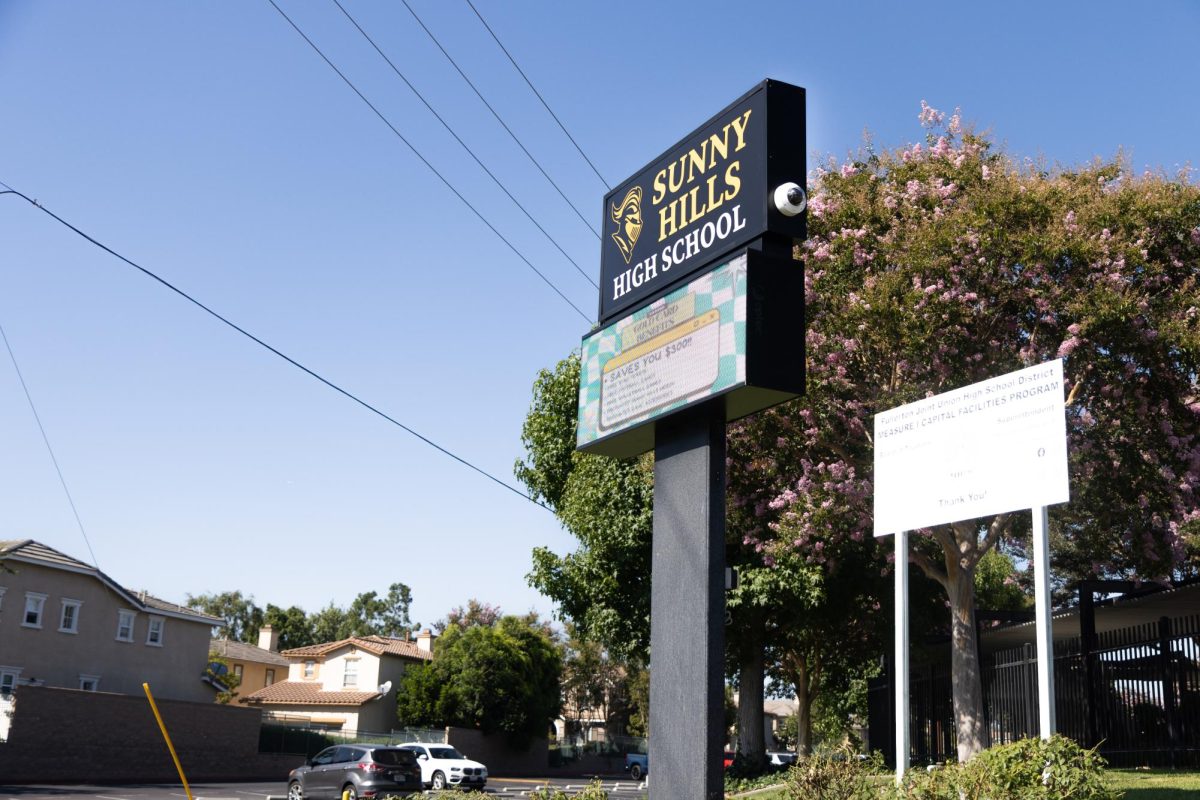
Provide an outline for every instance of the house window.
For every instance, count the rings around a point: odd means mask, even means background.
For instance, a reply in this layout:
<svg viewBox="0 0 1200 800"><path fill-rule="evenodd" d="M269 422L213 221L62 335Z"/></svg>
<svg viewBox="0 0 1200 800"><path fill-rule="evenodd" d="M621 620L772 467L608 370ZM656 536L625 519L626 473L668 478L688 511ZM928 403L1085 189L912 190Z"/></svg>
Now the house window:
<svg viewBox="0 0 1200 800"><path fill-rule="evenodd" d="M264 687L272 685L275 681L275 670L269 668L265 670L265 678Z"/></svg>
<svg viewBox="0 0 1200 800"><path fill-rule="evenodd" d="M244 667L242 664L233 664L233 675L239 679L239 681L243 677Z"/></svg>
<svg viewBox="0 0 1200 800"><path fill-rule="evenodd" d="M127 610L118 610L118 625L116 637L117 641L133 642L133 635L134 623L136 612Z"/></svg>
<svg viewBox="0 0 1200 800"><path fill-rule="evenodd" d="M90 691L94 692L98 690L100 680L100 676L93 675L79 674L79 689L86 691Z"/></svg>
<svg viewBox="0 0 1200 800"><path fill-rule="evenodd" d="M39 593L26 592L25 612L22 625L26 627L38 628L42 628L42 618L45 602L47 595Z"/></svg>
<svg viewBox="0 0 1200 800"><path fill-rule="evenodd" d="M59 628L59 632L70 633L74 634L78 632L79 613L82 602L77 600L63 599Z"/></svg>
<svg viewBox="0 0 1200 800"><path fill-rule="evenodd" d="M0 667L0 697L9 697L12 693L20 673L22 669L11 667Z"/></svg>
<svg viewBox="0 0 1200 800"><path fill-rule="evenodd" d="M162 646L165 620L163 617L149 617L147 632L146 644L154 646Z"/></svg>
<svg viewBox="0 0 1200 800"><path fill-rule="evenodd" d="M358 659L348 659L343 663L345 664L344 673L343 688L356 688L358 685L358 669L359 663Z"/></svg>
<svg viewBox="0 0 1200 800"><path fill-rule="evenodd" d="M304 678L312 679L315 675L315 661L311 660L306 660L304 664L303 674Z"/></svg>

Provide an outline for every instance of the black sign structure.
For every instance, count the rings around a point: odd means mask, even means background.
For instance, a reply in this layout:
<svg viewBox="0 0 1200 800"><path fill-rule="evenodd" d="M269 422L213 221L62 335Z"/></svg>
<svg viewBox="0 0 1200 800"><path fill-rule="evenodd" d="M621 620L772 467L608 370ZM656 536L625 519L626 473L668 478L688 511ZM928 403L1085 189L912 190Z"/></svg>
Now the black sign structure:
<svg viewBox="0 0 1200 800"><path fill-rule="evenodd" d="M725 796L720 756L724 739L724 617L726 421L786 400L804 388L803 264L792 259L793 242L805 237L805 94L802 88L765 80L605 197L599 325L583 340L577 447L623 457L654 448L654 493L651 580L650 752L655 763L651 800L708 800Z"/></svg>
<svg viewBox="0 0 1200 800"><path fill-rule="evenodd" d="M607 195L604 202L604 233L602 240L599 320L601 325L648 302L682 280L750 242L770 234L797 240L807 236L802 194L794 195L791 204L776 197L780 187L802 188L806 179L805 89L769 79L755 87Z"/></svg>

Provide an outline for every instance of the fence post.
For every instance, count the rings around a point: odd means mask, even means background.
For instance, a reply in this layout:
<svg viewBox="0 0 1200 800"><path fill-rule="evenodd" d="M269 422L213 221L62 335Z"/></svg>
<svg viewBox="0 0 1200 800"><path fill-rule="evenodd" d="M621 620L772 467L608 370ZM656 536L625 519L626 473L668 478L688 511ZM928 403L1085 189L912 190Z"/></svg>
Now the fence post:
<svg viewBox="0 0 1200 800"><path fill-rule="evenodd" d="M1180 747L1179 727L1177 715L1177 698L1175 690L1175 680L1171 641L1171 620L1163 615L1158 622L1159 653L1162 677L1164 710L1169 744L1169 762L1172 769L1176 768L1176 750Z"/></svg>

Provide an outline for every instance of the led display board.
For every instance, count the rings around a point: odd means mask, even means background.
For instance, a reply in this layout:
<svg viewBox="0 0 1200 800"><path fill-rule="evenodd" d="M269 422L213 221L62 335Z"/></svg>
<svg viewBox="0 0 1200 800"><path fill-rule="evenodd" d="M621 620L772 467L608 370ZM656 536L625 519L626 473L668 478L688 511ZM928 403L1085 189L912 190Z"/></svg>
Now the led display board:
<svg viewBox="0 0 1200 800"><path fill-rule="evenodd" d="M599 320L603 325L640 306L766 233L797 240L807 236L803 202L794 199L790 204L775 193L782 187L802 188L806 179L805 94L802 88L768 79L751 90L604 197Z"/></svg>
<svg viewBox="0 0 1200 800"><path fill-rule="evenodd" d="M577 445L583 451L621 457L634 455L654 448L654 421L674 411L716 397L724 397L726 418L732 420L783 401L804 391L803 267L799 262L773 258L752 249L736 256L656 300L585 337L582 350Z"/></svg>

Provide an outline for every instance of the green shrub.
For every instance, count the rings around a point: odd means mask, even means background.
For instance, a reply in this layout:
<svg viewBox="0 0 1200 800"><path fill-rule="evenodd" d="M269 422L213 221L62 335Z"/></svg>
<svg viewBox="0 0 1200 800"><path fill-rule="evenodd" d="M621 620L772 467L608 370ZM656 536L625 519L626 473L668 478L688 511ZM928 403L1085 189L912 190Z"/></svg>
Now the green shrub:
<svg viewBox="0 0 1200 800"><path fill-rule="evenodd" d="M1049 740L1027 739L987 749L964 765L951 765L930 771L914 770L907 774L897 796L906 800L1117 800L1120 794L1110 787L1104 774L1105 761L1093 750L1085 750L1068 738L1056 736Z"/></svg>
<svg viewBox="0 0 1200 800"><path fill-rule="evenodd" d="M878 784L875 778L881 768L882 763L878 753L867 759L860 759L850 748L842 748L834 751L819 753L799 759L787 772L785 795L790 800L875 800L879 797Z"/></svg>
<svg viewBox="0 0 1200 800"><path fill-rule="evenodd" d="M600 781L595 781L580 792L570 796L562 790L557 788L546 788L535 790L529 793L530 800L568 800L572 797L576 800L608 800L609 795L602 787Z"/></svg>

